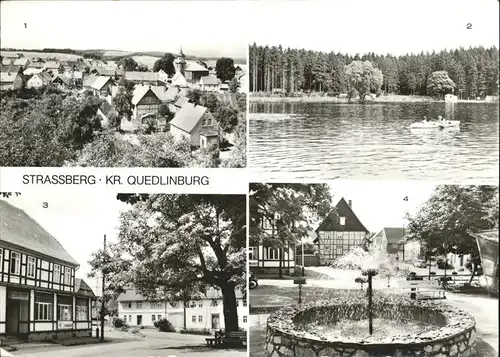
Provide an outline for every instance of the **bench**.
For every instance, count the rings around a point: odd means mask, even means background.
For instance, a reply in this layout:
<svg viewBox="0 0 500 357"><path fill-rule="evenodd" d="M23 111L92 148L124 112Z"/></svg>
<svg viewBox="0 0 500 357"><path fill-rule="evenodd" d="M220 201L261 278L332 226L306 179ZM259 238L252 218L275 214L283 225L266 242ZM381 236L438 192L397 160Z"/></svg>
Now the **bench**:
<svg viewBox="0 0 500 357"><path fill-rule="evenodd" d="M401 289L412 299L418 300L433 299L446 299L445 292L440 281L436 280L407 280L405 281L398 281L397 288Z"/></svg>
<svg viewBox="0 0 500 357"><path fill-rule="evenodd" d="M224 339L224 345L234 345L241 346L247 343L247 332L245 331L229 331L225 334Z"/></svg>
<svg viewBox="0 0 500 357"><path fill-rule="evenodd" d="M217 337L218 338L215 337L211 338L206 338L206 340L207 346L211 347L215 347L218 348L222 346L222 339Z"/></svg>

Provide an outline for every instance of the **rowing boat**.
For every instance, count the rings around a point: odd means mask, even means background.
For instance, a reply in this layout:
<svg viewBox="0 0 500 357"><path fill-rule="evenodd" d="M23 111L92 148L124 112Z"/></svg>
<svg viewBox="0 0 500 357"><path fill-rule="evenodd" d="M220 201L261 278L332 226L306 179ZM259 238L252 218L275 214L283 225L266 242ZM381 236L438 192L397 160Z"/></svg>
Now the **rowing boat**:
<svg viewBox="0 0 500 357"><path fill-rule="evenodd" d="M460 123L460 121L450 120L445 120L443 121L430 121L426 122L424 121L411 124L411 129L440 129L451 128L455 128L459 127Z"/></svg>

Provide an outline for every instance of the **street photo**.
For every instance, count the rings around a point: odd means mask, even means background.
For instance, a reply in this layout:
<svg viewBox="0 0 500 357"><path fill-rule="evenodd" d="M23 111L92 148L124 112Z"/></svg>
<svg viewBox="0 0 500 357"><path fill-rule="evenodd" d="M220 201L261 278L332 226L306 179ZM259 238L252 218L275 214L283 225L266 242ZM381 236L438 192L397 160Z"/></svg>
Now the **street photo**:
<svg viewBox="0 0 500 357"><path fill-rule="evenodd" d="M328 2L280 2L255 4L254 11L259 14L259 25L253 32L249 47L249 166L259 180L287 181L291 178L302 180L347 179L421 180L454 183L498 182L499 127L498 92L499 1L483 0L472 3L468 0L431 2L427 0L409 3L391 0L370 1L356 0L336 4L333 11L320 11L330 7ZM275 16L284 11L288 16Z"/></svg>
<svg viewBox="0 0 500 357"><path fill-rule="evenodd" d="M247 356L248 307L247 303L246 202L246 195L86 194L76 194L69 197L39 193L2 192L0 199L0 355L25 357L110 356L138 357L223 356Z"/></svg>
<svg viewBox="0 0 500 357"><path fill-rule="evenodd" d="M499 186L441 185L403 181L378 182L335 181L327 184L273 183L249 183L249 240L248 255L250 271L250 357L352 356L359 357L386 356L457 356L498 357L498 232Z"/></svg>
<svg viewBox="0 0 500 357"><path fill-rule="evenodd" d="M238 4L211 1L187 4L181 1L108 1L104 2L86 1L12 1L0 3L2 27L0 57L1 63L0 166L69 167L246 167L247 57L247 40L243 36L244 29L237 17L229 16L243 8ZM224 17L220 26L205 26L205 17ZM198 9L191 14L188 24L185 17L172 15L189 12L192 4Z"/></svg>

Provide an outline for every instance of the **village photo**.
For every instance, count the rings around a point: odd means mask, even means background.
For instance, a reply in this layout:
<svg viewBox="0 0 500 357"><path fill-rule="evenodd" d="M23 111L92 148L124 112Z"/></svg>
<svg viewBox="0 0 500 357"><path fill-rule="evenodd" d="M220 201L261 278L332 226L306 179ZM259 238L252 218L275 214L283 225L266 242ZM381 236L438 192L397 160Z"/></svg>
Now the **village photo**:
<svg viewBox="0 0 500 357"><path fill-rule="evenodd" d="M316 179L406 179L468 183L497 181L499 141L498 79L499 1L481 0L471 6L470 1L413 2L409 4L391 0L370 1L357 0L336 5L334 12L317 10L328 3L317 1L313 7L307 2L287 2L285 18L274 15L285 8L285 3L256 4L253 8L263 26L255 27L249 47L249 167L259 175L259 180ZM310 19L302 26L294 26L304 19ZM358 17L355 26L352 22L353 14ZM282 29L270 32L269 26ZM390 12L390 20L384 17Z"/></svg>
<svg viewBox="0 0 500 357"><path fill-rule="evenodd" d="M246 167L246 151L247 72L246 63L247 39L241 38L242 28L236 17L226 16L221 26L232 30L225 31L216 26L205 26L204 17L238 10L233 5L214 2L193 3L198 7L187 26L184 17L172 15L189 12L190 5L183 2L123 2L18 1L1 3L1 71L0 166L17 166L56 167L60 166L111 167ZM48 13L60 18L55 22L52 16L38 16L42 13ZM61 14L79 14L67 17ZM89 26L89 18L95 26Z"/></svg>
<svg viewBox="0 0 500 357"><path fill-rule="evenodd" d="M336 181L329 184L267 183L251 183L249 189L249 204L250 328L250 357L303 356L459 356L498 357L498 229L499 195L498 186L479 186L435 185L419 182L376 182Z"/></svg>
<svg viewBox="0 0 500 357"><path fill-rule="evenodd" d="M246 285L246 195L241 195L77 194L71 196L2 192L0 202L0 355L5 356L42 357L75 356L127 356L134 357L161 356L246 356L248 316Z"/></svg>

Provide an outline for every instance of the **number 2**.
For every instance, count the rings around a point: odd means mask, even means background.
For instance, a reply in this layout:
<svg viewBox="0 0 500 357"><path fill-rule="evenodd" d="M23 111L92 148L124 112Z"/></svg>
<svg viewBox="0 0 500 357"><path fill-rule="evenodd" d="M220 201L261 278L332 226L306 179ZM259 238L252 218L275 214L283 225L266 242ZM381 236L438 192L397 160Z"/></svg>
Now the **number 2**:
<svg viewBox="0 0 500 357"><path fill-rule="evenodd" d="M471 23L467 23L467 27L465 28L469 29L472 29L472 24Z"/></svg>

